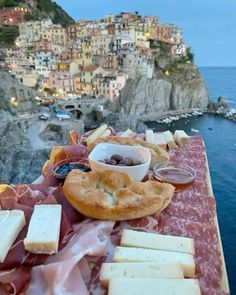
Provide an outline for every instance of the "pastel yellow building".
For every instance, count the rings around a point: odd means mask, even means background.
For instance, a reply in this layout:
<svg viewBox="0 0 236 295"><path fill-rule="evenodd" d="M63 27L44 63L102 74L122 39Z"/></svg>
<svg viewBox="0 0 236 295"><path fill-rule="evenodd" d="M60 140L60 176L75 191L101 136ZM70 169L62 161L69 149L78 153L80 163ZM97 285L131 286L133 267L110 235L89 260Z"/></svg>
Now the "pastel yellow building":
<svg viewBox="0 0 236 295"><path fill-rule="evenodd" d="M53 44L58 45L66 46L68 44L68 40L67 29L62 27L59 25L53 25L47 29L46 35L46 39Z"/></svg>

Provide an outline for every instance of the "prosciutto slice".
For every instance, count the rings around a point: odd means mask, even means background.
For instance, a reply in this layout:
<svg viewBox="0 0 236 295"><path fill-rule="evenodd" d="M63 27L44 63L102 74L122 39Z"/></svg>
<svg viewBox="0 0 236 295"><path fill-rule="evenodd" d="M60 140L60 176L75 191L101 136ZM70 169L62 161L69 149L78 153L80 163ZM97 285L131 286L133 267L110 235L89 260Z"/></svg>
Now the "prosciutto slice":
<svg viewBox="0 0 236 295"><path fill-rule="evenodd" d="M37 266L33 268L31 281L26 293L28 295L48 295L55 294L53 295L68 294L78 294L78 289L80 295L88 295L89 293L85 283L90 277L91 270L89 266L83 258L86 256L94 256L98 257L104 255L106 252L107 246L109 242L109 237L114 225L114 222L107 221L101 222L92 221L84 224L82 228L80 225L78 232L70 241L65 248L56 255L47 259L44 265Z"/></svg>

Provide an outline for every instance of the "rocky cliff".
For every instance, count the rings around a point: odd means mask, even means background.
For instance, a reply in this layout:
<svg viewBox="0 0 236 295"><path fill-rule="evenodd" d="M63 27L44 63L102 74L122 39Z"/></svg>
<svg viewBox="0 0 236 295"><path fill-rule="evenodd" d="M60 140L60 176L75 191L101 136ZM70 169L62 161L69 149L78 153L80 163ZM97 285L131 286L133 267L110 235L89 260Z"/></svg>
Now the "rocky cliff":
<svg viewBox="0 0 236 295"><path fill-rule="evenodd" d="M0 112L1 119L4 117L5 119L4 121L0 119L0 183L24 183L31 182L40 175L40 170L43 164L46 160L48 156L49 149L43 149L35 151L32 151L30 144L30 142L25 135L20 129L13 121L9 113L4 112Z"/></svg>
<svg viewBox="0 0 236 295"><path fill-rule="evenodd" d="M120 98L116 102L111 105L111 109L116 112L122 112L131 115L137 115L154 114L158 115L164 112L175 110L186 110L196 108L203 110L208 106L208 93L199 71L197 67L187 58L179 57L173 57L168 51L168 47L164 50L159 48L154 53L154 65L155 63L154 73L152 79L149 79L145 76L138 76L134 79L129 79L121 92Z"/></svg>
<svg viewBox="0 0 236 295"><path fill-rule="evenodd" d="M70 121L64 122L55 119L48 122L41 121L36 118L31 122L29 128L23 131L20 128L15 117L8 112L4 111L0 111L0 183L30 183L40 176L42 167L45 162L48 158L52 146L57 145L66 145L69 130L76 129L81 135L84 131L82 122L74 122Z"/></svg>

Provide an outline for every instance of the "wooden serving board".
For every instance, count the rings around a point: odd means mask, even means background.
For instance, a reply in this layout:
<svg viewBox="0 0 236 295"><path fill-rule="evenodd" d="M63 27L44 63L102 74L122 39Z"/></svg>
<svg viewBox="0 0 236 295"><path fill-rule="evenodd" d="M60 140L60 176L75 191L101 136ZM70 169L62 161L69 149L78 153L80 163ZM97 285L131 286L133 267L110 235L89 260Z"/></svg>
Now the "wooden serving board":
<svg viewBox="0 0 236 295"><path fill-rule="evenodd" d="M221 289L226 292L229 293L230 293L229 284L228 279L226 266L223 249L221 237L220 232L219 224L217 214L215 216L215 225L217 229L219 245L220 253L221 253L222 267L222 272L221 285ZM205 152L206 161L207 173L207 180L209 191L209 195L214 196L214 194L211 179L209 167L207 156L207 153ZM205 149L206 151L206 148Z"/></svg>

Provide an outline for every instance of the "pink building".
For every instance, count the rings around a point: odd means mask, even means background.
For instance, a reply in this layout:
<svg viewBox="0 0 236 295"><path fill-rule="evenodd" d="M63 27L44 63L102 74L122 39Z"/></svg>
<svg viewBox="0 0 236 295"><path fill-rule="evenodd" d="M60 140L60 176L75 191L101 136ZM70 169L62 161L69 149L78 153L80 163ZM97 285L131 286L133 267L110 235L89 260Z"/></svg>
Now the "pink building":
<svg viewBox="0 0 236 295"><path fill-rule="evenodd" d="M70 75L69 72L54 71L49 74L48 83L49 88L53 89L58 92L57 93L61 95L65 95L70 93L74 93L76 88L75 86L76 86L75 78Z"/></svg>
<svg viewBox="0 0 236 295"><path fill-rule="evenodd" d="M1 9L0 10L0 24L9 24L14 25L24 21L25 17L25 16L28 12L29 11L25 8L19 7L5 7Z"/></svg>
<svg viewBox="0 0 236 295"><path fill-rule="evenodd" d="M97 93L98 97L102 97L111 101L115 99L120 96L120 91L125 85L125 84L127 77L125 76L108 76L100 78L97 81Z"/></svg>
<svg viewBox="0 0 236 295"><path fill-rule="evenodd" d="M36 41L35 44L35 50L38 51L51 51L52 49L52 42L47 39L43 39L43 40Z"/></svg>

